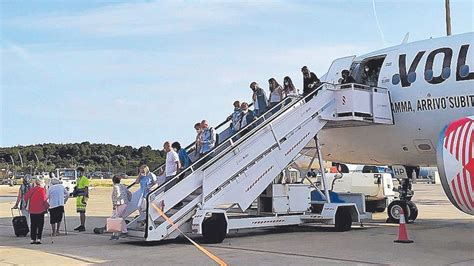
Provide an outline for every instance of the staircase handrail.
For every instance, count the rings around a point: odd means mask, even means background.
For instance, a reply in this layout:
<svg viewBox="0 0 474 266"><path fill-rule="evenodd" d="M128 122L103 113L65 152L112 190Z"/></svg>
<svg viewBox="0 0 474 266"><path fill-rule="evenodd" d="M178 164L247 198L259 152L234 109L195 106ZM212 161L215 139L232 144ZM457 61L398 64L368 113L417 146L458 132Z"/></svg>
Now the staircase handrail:
<svg viewBox="0 0 474 266"><path fill-rule="evenodd" d="M227 142L231 141L230 150L234 149L244 141L253 135L259 132L270 122L279 117L279 114L283 113L288 110L292 107L301 102L305 100L314 96L326 85L334 85L330 83L324 82L314 90L306 96L288 96L287 98L293 98L298 99L292 103L285 106L279 110L274 114L272 112L283 105L287 104L285 100L286 98L279 102L278 104L268 110L263 114L257 118L251 123L247 125L242 129L235 133L225 141L224 141L214 148L207 154L179 173L174 176L170 179L149 192L146 198L147 202L147 217L148 215L148 207L151 196L156 193L161 193L167 185L168 185L176 179L183 173L190 172L185 178L194 172L202 168L206 168L226 154L229 151L224 150L215 156L212 151L216 150L221 147ZM243 137L238 139L234 144L232 141L232 139L239 134L244 130L249 129L253 126L260 122L263 117L263 123L262 123L254 128ZM197 165L210 156L214 156L210 158L210 160L201 165L196 169L192 168ZM266 116L267 114L272 114L267 120Z"/></svg>

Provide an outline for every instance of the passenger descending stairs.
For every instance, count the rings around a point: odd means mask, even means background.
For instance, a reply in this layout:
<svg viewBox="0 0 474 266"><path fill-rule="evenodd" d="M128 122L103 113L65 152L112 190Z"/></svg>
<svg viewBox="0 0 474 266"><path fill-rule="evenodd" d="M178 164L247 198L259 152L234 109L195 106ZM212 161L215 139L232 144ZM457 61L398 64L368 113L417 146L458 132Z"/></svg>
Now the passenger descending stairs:
<svg viewBox="0 0 474 266"><path fill-rule="evenodd" d="M148 241L153 241L176 238L180 233L155 209L159 208L184 232L192 233L192 219L197 209L226 209L230 207L236 207L243 211L247 210L254 201L281 172L326 125L333 127L358 126L378 124L393 124L392 114L390 108L390 97L387 90L354 84L344 85L323 84L307 97L289 97L260 117L246 128L251 131L240 137L238 133L219 144L211 154L197 161L183 172L187 175L177 183L178 176L148 194L145 230L135 231L137 226L136 219L129 223L130 235L143 237ZM131 206L129 213L135 211ZM138 197L134 194L134 200Z"/></svg>

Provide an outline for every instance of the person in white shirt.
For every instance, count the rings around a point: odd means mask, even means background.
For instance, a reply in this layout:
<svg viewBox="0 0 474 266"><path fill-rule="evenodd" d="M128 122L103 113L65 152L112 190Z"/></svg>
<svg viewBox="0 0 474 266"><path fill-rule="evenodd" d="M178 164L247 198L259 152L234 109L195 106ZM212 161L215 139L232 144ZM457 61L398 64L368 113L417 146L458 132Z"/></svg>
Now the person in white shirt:
<svg viewBox="0 0 474 266"><path fill-rule="evenodd" d="M167 182L178 173L178 172L181 167L179 158L178 153L173 150L169 141L166 141L163 146L163 147L166 152L166 157L165 168L164 172L166 180L165 182ZM166 191L167 190L174 185L175 182L171 182L170 184L166 185L165 190Z"/></svg>
<svg viewBox="0 0 474 266"><path fill-rule="evenodd" d="M271 108L279 103L283 98L283 89L281 85L273 78L271 78L268 80L269 84L269 88L270 92L269 103L270 108Z"/></svg>
<svg viewBox="0 0 474 266"><path fill-rule="evenodd" d="M59 236L59 230L62 219L64 212L64 205L68 198L68 193L67 189L63 186L61 180L54 178L51 180L51 184L49 188L47 193L49 206L50 220L52 231L52 236Z"/></svg>
<svg viewBox="0 0 474 266"><path fill-rule="evenodd" d="M112 180L113 182L112 198L112 202L113 210L111 218L122 218L121 223L121 229L122 234L115 233L111 236L110 240L118 240L120 236L125 236L128 232L126 223L124 219L125 217L125 213L127 209L127 205L128 205L132 198L132 194L127 188L127 187L122 184L120 184L122 177L121 175L115 175Z"/></svg>

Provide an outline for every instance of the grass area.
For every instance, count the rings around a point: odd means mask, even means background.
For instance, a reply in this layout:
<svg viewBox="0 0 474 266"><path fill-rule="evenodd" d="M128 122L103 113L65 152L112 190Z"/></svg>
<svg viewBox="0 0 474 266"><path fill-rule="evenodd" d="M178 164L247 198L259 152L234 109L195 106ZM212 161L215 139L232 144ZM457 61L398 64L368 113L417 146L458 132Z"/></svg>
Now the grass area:
<svg viewBox="0 0 474 266"><path fill-rule="evenodd" d="M90 182L91 186L94 187L112 187L113 185L112 180L110 179L91 179ZM125 185L129 185L135 181L135 178L129 178L127 179L122 179L121 183Z"/></svg>

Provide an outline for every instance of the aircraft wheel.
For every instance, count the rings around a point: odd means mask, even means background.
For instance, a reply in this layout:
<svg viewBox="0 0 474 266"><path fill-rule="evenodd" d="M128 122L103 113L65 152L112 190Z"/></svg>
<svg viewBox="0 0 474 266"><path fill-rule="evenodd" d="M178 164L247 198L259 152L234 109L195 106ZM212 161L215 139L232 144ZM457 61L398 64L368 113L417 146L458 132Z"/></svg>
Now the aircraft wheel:
<svg viewBox="0 0 474 266"><path fill-rule="evenodd" d="M389 217L387 221L388 222L399 223L400 218L400 214L401 210L406 204L404 201L398 200L393 200L389 205L387 209L387 213ZM408 220L407 217L411 217L409 216L411 215L410 208L406 208L405 214L406 220Z"/></svg>
<svg viewBox="0 0 474 266"><path fill-rule="evenodd" d="M210 217L203 221L202 228L203 242L209 244L222 243L226 236L227 230L227 222L223 213L213 213L211 217Z"/></svg>
<svg viewBox="0 0 474 266"><path fill-rule="evenodd" d="M408 217L408 221L410 222L414 222L416 219L418 215L418 210L416 204L412 201L408 201L407 204L408 210L409 208L410 216Z"/></svg>

